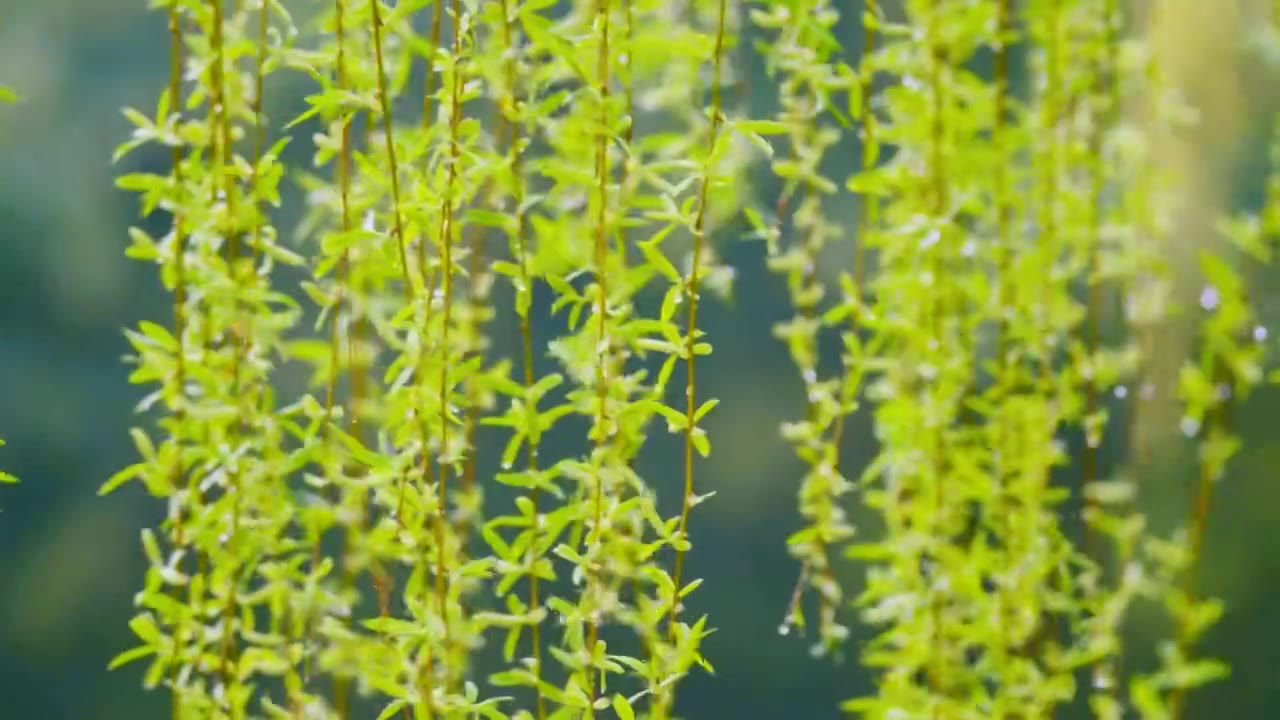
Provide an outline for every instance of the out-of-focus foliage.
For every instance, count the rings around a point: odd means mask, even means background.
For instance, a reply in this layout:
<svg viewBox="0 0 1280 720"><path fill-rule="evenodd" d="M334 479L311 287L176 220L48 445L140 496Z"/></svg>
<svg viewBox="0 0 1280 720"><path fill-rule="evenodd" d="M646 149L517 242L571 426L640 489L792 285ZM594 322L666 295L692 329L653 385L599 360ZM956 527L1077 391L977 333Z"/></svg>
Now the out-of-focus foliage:
<svg viewBox="0 0 1280 720"><path fill-rule="evenodd" d="M17 478L11 474L1 471L0 472L0 483L12 484L17 482ZM0 447L3 447L5 443L3 439L0 439Z"/></svg>

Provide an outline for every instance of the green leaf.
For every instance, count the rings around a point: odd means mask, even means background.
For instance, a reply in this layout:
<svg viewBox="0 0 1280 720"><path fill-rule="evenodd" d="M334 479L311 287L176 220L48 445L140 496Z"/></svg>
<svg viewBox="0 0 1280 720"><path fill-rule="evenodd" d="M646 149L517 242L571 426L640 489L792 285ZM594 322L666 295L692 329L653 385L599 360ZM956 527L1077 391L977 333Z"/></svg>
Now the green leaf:
<svg viewBox="0 0 1280 720"><path fill-rule="evenodd" d="M663 416L667 420L670 432L679 432L687 427L687 418L685 414L660 402L649 400L643 403L645 407Z"/></svg>
<svg viewBox="0 0 1280 720"><path fill-rule="evenodd" d="M562 277L553 273L546 273L545 279L557 293L568 298L576 299L580 297L576 290Z"/></svg>
<svg viewBox="0 0 1280 720"><path fill-rule="evenodd" d="M179 344L168 329L155 323L146 321L139 322L139 328L144 335L155 342L164 349L173 351L178 349Z"/></svg>
<svg viewBox="0 0 1280 720"><path fill-rule="evenodd" d="M398 636L415 636L420 635L424 632L423 628L413 622L389 617L379 617L363 620L362 624L369 629L389 635Z"/></svg>
<svg viewBox="0 0 1280 720"><path fill-rule="evenodd" d="M710 445L709 440L704 430L700 428L695 428L690 437L695 449L704 458L709 457L710 451Z"/></svg>
<svg viewBox="0 0 1280 720"><path fill-rule="evenodd" d="M154 618L149 614L141 614L136 616L129 621L129 626L142 641L153 647L160 645L162 638L160 631L155 622Z"/></svg>
<svg viewBox="0 0 1280 720"><path fill-rule="evenodd" d="M156 451L154 446L149 438L141 429L135 428L131 428L129 432L139 453L144 460L149 463L155 461L156 457Z"/></svg>
<svg viewBox="0 0 1280 720"><path fill-rule="evenodd" d="M409 702L403 699L399 699L393 701L386 706L378 716L376 720L388 720L400 712Z"/></svg>
<svg viewBox="0 0 1280 720"><path fill-rule="evenodd" d="M140 532L141 540L143 545L144 553L152 567L158 567L163 565L163 558L158 541L156 539L154 531L149 528L145 528Z"/></svg>
<svg viewBox="0 0 1280 720"><path fill-rule="evenodd" d="M642 253L652 266L674 283L678 284L683 282L683 278L676 268L658 247L648 242L642 242L637 244Z"/></svg>
<svg viewBox="0 0 1280 720"><path fill-rule="evenodd" d="M612 701L612 706L615 712L618 716L620 720L634 720L635 713L629 700L620 694L614 694Z"/></svg>
<svg viewBox="0 0 1280 720"><path fill-rule="evenodd" d="M786 123L770 120L741 120L733 122L735 129L741 132L745 132L754 133L760 135L775 135L784 134L790 131L791 127Z"/></svg>
<svg viewBox="0 0 1280 720"><path fill-rule="evenodd" d="M472 208L467 210L464 217L467 222L502 229L511 229L515 224L510 216L506 214L479 208Z"/></svg>
<svg viewBox="0 0 1280 720"><path fill-rule="evenodd" d="M505 661L509 663L513 660L522 631L523 626L518 624L512 626L508 631L503 647L503 656Z"/></svg>
<svg viewBox="0 0 1280 720"><path fill-rule="evenodd" d="M104 496L110 493L126 482L142 474L149 467L144 463L139 463L130 466L116 473L103 484L99 489L97 495Z"/></svg>
<svg viewBox="0 0 1280 720"><path fill-rule="evenodd" d="M702 418L719 404L719 399L710 399L701 405L696 411L694 417L695 423Z"/></svg>
<svg viewBox="0 0 1280 720"><path fill-rule="evenodd" d="M143 645L123 652L115 656L110 662L107 669L111 671L136 660L156 653L156 648L151 645Z"/></svg>
<svg viewBox="0 0 1280 720"><path fill-rule="evenodd" d="M679 597L683 598L698 588L704 581L702 578L697 578L686 585L679 591Z"/></svg>

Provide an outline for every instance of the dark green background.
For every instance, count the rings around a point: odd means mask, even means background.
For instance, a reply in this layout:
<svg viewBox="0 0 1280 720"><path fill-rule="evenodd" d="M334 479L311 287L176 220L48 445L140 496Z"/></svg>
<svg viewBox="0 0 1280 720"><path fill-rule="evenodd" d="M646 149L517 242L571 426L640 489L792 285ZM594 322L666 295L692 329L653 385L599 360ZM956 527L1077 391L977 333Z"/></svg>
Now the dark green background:
<svg viewBox="0 0 1280 720"><path fill-rule="evenodd" d="M158 520L159 505L136 486L102 499L95 490L114 471L135 460L126 429L137 420L131 410L144 391L126 384L124 328L145 318L165 322L168 303L152 268L123 258L127 228L136 218L136 200L111 184L118 172L165 167L162 150L140 151L113 169L108 157L130 130L118 111L125 104L150 109L167 73L164 19L143 11L143 0L0 0L0 79L26 96L23 105L0 108L0 435L11 443L0 452L0 466L21 476L23 484L0 491L0 720L134 719L163 717L166 705L161 693L143 694L138 665L107 674L106 662L133 641L125 624L143 569L137 530ZM851 663L809 658L807 641L777 633L798 569L785 553L784 537L799 526L794 499L801 468L779 436L777 423L803 414L800 382L769 327L790 315L782 282L765 271L760 243L738 243L733 227L721 234L726 257L738 266L735 304L708 307L704 324L717 350L700 375L701 395L723 399L708 424L715 451L700 469L702 489L719 493L695 512L689 575L707 578L692 604L719 629L706 646L718 675L692 677L681 694L681 710L692 718L835 718L837 701L865 691L869 679ZM1280 586L1280 544L1272 536L1280 524L1280 498L1274 477L1280 450L1273 438L1280 402L1268 391L1238 415L1249 446L1218 491L1204 575L1206 589L1227 599L1228 615L1212 635L1210 649L1232 661L1233 679L1195 696L1195 718L1280 717L1280 624L1273 599ZM1189 456L1171 451L1160 455L1143 487L1154 516L1166 527L1186 508ZM670 503L677 490L677 441L659 430L642 466ZM275 80L273 117L296 114L308 82L296 77ZM754 111L768 112L773 91L756 61L750 88ZM849 435L848 456L858 465L871 454L864 417ZM856 148L842 147L830 166L832 178L844 178L856 160ZM1124 444L1112 437L1105 448L1109 466L1118 460ZM1256 161L1243 169L1241 187L1258 184ZM774 183L763 173L758 184L763 198L773 197ZM848 567L848 586L855 591L861 569ZM1243 156L1262 155L1255 139ZM1239 203L1256 202L1256 192L1241 195ZM854 52L859 34L846 28ZM843 218L852 208L832 208Z"/></svg>

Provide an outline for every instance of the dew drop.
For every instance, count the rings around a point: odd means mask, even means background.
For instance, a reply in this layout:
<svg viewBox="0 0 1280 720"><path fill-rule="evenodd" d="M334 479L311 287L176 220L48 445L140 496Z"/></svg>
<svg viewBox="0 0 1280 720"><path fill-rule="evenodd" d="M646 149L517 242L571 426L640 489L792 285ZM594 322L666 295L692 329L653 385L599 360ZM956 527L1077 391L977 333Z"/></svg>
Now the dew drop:
<svg viewBox="0 0 1280 720"><path fill-rule="evenodd" d="M1180 428L1183 434L1188 437L1192 437L1196 435L1200 427L1200 423L1197 419L1190 417L1185 417L1181 419Z"/></svg>
<svg viewBox="0 0 1280 720"><path fill-rule="evenodd" d="M778 626L778 635L785 636L789 635L791 629L789 624L784 623Z"/></svg>
<svg viewBox="0 0 1280 720"><path fill-rule="evenodd" d="M1118 399L1124 399L1127 395L1128 391L1126 385L1117 385L1113 390L1113 395Z"/></svg>
<svg viewBox="0 0 1280 720"><path fill-rule="evenodd" d="M1220 302L1220 295L1218 290L1214 287L1210 285L1203 288L1201 292L1199 301L1202 308L1207 311L1211 311L1217 308Z"/></svg>
<svg viewBox="0 0 1280 720"><path fill-rule="evenodd" d="M1256 342L1264 342L1268 336L1268 331L1266 327L1258 324L1253 330L1253 337Z"/></svg>

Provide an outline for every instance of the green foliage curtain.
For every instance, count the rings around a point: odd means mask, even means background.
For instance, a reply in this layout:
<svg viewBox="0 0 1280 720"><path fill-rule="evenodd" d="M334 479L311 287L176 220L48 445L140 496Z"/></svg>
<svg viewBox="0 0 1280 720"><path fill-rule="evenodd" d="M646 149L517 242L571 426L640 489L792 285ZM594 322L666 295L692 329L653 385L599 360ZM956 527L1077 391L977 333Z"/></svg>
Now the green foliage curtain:
<svg viewBox="0 0 1280 720"><path fill-rule="evenodd" d="M126 109L134 133L115 156L155 143L172 153L167 173L125 173L117 183L167 220L164 235L131 230L127 255L155 267L173 298L172 321L130 329L135 381L153 389L140 405L161 419L132 433L141 460L107 480L103 493L136 481L168 508L161 526L141 532L149 569L131 626L140 641L111 664L147 660L145 684L168 688L175 717L676 718L680 681L713 666L700 647L716 620L699 614L685 562L700 502L699 463L713 451L704 421L718 404L699 387L698 361L713 351L699 311L736 293L724 246L756 239L788 289L793 315L774 328L805 388L805 413L779 429L806 469L796 481L801 526L788 541L800 577L780 632L810 631L816 655L852 653L878 676L874 694L846 701L843 710L875 718L1043 718L1079 699L1098 717L1181 718L1187 692L1228 672L1195 648L1223 609L1195 583L1215 485L1240 447L1230 411L1270 377L1269 339L1249 293L1277 235L1272 178L1262 213L1232 216L1215 193L1220 182L1184 138L1188 126L1230 116L1231 98L1211 93L1174 44L1192 28L1206 29L1197 51L1223 54L1234 10L1206 13L1174 0L1129 7L1116 0L925 0L857 4L815 0L331 0L156 0L171 35L170 80L153 110ZM1176 533L1157 531L1133 502L1150 442L1193 448L1200 481ZM1142 600L1159 603L1174 628L1153 666L1135 666L1122 628ZM637 461L663 429L680 437L679 498L660 500ZM269 118L262 101L273 75L306 75L316 88L298 118ZM761 114L741 91L747 57L764 62L776 108ZM275 226L287 184L304 189L305 217L297 229ZM310 369L310 388L297 398L283 392L277 373L297 363ZM539 451L551 431L577 436L578 452L552 457ZM482 471L480 438L497 438L499 472ZM1103 467L1103 441L1129 447L1127 466ZM311 166L285 166L288 143L310 143ZM853 176L832 177L831 157L857 155ZM495 332L519 335L512 358L494 353ZM848 461L851 441L875 447L865 468ZM859 594L842 580L850 560L867 575ZM879 528L854 527L854 505L875 514ZM873 437L852 437L856 413L872 418ZM869 643L850 643L852 621L875 631ZM749 182L767 166L776 194ZM840 348L839 368L821 361L828 347Z"/></svg>

